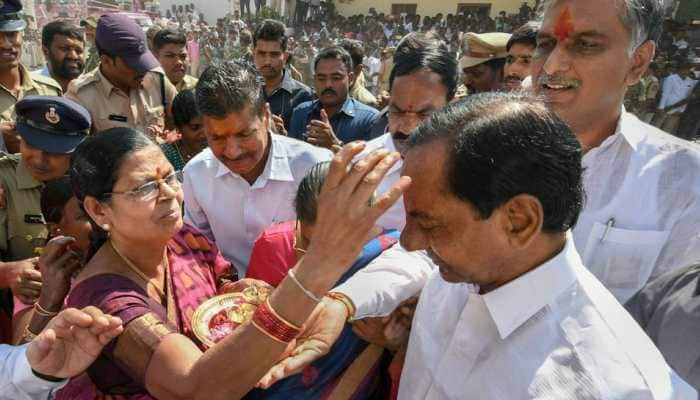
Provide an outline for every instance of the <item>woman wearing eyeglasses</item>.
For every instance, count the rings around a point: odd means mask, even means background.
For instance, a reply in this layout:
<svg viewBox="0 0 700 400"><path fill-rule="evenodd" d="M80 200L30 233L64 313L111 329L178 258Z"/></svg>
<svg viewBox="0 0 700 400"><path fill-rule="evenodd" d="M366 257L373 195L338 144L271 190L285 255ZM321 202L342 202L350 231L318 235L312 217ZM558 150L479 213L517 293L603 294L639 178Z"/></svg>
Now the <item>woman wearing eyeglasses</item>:
<svg viewBox="0 0 700 400"><path fill-rule="evenodd" d="M349 144L338 154L330 171L319 203L318 220L315 227L319 239L312 240L305 256L265 302L258 307L250 324L243 325L204 354L186 325L200 297L212 297L220 283L219 251L190 227L183 225L181 213L182 195L179 177L158 147L145 134L129 129L117 128L105 131L88 139L73 155L70 172L76 194L93 225L93 234L88 263L77 278L69 294L68 305L92 304L121 318L125 328L121 336L108 345L88 373L100 391L115 398L144 399L234 399L244 396L279 359L292 341L304 339L301 327L326 293L357 256L376 220L401 194L408 184L407 180L400 181L390 193L368 206L368 200L386 171L397 161L399 155L385 151L372 154L349 170L350 161L365 147L361 144ZM175 283L179 278L186 290L178 290Z"/></svg>

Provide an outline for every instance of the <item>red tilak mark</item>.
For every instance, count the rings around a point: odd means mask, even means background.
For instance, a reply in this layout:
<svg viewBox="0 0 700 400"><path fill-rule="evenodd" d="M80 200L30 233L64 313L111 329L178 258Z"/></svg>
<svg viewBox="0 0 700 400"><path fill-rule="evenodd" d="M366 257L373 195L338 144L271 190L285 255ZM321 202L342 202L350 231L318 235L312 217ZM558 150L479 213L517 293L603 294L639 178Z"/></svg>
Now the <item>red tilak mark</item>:
<svg viewBox="0 0 700 400"><path fill-rule="evenodd" d="M570 37L574 30L573 20L572 15L568 6L560 15L554 28L554 34L559 41L564 41Z"/></svg>

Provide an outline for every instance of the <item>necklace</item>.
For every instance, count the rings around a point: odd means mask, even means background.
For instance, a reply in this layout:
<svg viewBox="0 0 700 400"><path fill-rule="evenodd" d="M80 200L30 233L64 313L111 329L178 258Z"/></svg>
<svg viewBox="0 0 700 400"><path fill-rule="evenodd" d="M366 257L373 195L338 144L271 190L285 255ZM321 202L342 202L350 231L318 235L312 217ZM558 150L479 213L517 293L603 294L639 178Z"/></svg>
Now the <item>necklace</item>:
<svg viewBox="0 0 700 400"><path fill-rule="evenodd" d="M162 301L167 298L166 297L164 290L160 288L150 281L152 280L147 276L135 265L116 248L111 240L109 240L110 245L116 254L122 259L129 269L142 279L147 286L150 285L156 290ZM168 260L166 255L164 253L163 259L163 263L165 271L165 280L167 284L167 277L169 269L169 265ZM166 288L166 285L163 286Z"/></svg>
<svg viewBox="0 0 700 400"><path fill-rule="evenodd" d="M179 145L178 142L173 142L174 145L176 150L183 161L185 163L187 163L193 156L190 154L189 153L186 157L181 150Z"/></svg>

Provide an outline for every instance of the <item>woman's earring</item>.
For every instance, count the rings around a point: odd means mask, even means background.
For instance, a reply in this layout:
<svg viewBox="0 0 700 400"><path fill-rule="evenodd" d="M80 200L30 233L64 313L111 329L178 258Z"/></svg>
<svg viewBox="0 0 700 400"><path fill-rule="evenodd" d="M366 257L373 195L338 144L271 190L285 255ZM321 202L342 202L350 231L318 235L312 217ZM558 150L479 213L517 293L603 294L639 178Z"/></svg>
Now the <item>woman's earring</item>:
<svg viewBox="0 0 700 400"><path fill-rule="evenodd" d="M108 225L110 224L104 224L100 227L105 231L109 231L110 226Z"/></svg>

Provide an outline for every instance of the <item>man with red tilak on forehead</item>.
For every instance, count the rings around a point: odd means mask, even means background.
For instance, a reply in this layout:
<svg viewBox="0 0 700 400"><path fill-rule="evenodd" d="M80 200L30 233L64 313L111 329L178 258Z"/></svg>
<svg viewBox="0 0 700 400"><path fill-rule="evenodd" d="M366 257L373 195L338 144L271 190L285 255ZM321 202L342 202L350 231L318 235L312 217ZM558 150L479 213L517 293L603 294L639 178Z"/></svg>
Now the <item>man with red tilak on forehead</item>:
<svg viewBox="0 0 700 400"><path fill-rule="evenodd" d="M638 82L653 58L661 31L663 14L661 0L558 0L547 5L532 64L533 87L544 96L550 108L572 128L583 147L584 185L587 197L577 225L573 229L573 239L585 265L623 304L650 280L666 272L686 266L700 257L700 152L695 145L673 137L643 122L624 110L622 103L626 88Z"/></svg>

